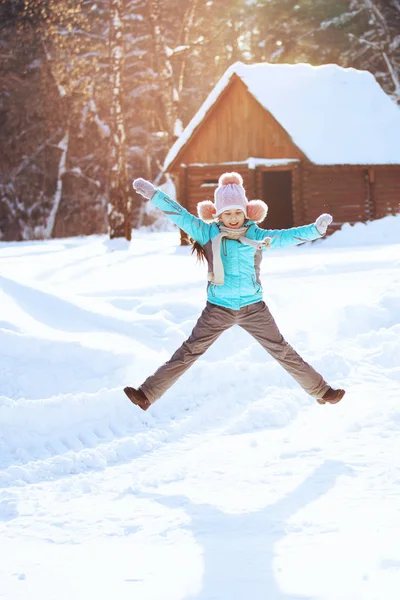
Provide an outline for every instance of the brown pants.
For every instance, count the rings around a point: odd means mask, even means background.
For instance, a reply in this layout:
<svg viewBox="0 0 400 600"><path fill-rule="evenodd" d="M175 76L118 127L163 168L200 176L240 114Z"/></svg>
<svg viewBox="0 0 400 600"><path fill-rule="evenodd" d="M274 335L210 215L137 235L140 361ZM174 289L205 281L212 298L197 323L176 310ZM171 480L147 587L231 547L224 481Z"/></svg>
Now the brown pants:
<svg viewBox="0 0 400 600"><path fill-rule="evenodd" d="M154 374L148 377L140 387L152 404L165 393L186 371L217 339L223 332L235 324L239 325L254 337L263 347L300 385L308 394L316 398L322 397L329 387L320 374L304 361L286 341L281 334L269 310L263 301L243 307L239 310L234 310L218 306L208 302L196 324L190 336L165 364L158 368Z"/></svg>

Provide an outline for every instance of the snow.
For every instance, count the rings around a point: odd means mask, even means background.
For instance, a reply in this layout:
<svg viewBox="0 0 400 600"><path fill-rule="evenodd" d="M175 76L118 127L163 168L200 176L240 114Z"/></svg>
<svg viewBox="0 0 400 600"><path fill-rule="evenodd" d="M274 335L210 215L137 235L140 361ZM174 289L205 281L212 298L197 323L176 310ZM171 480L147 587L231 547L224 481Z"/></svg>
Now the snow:
<svg viewBox="0 0 400 600"><path fill-rule="evenodd" d="M180 119L176 119L175 121L174 128L174 136L178 137L179 136L182 134L183 130L183 125L181 120Z"/></svg>
<svg viewBox="0 0 400 600"><path fill-rule="evenodd" d="M238 161L215 163L189 163L193 166L207 166L219 164L217 165L222 166L236 165L240 164L247 165L249 169L254 169L260 166L265 166L269 167L278 166L288 165L294 163L299 163L299 159L274 159L260 158L250 157L243 161Z"/></svg>
<svg viewBox="0 0 400 600"><path fill-rule="evenodd" d="M307 64L276 64L262 63L249 65L237 61L228 68L170 150L164 162L165 172L227 86L233 75L240 77L256 100L273 115L291 137L295 145L314 163L320 165L345 164L400 164L400 110L393 100L384 92L371 73L350 68L344 68L334 64L315 66Z"/></svg>
<svg viewBox="0 0 400 600"><path fill-rule="evenodd" d="M189 334L205 302L206 267L197 263L187 247L179 247L179 232L133 232L133 241L107 240L106 236L0 244L0 597L9 600L131 599L146 600L244 600L397 600L400 583L400 463L400 214L365 225L347 226L327 239L295 248L266 253L262 268L265 299L288 341L334 385L345 385L348 394L338 406L318 406L244 331L234 328L225 333L199 361L146 414L130 404L121 389L126 385L136 385L168 358Z"/></svg>
<svg viewBox="0 0 400 600"><path fill-rule="evenodd" d="M299 162L298 159L272 159L254 158L250 157L247 161L249 169L254 169L260 166L265 166L269 167L276 166L280 166Z"/></svg>

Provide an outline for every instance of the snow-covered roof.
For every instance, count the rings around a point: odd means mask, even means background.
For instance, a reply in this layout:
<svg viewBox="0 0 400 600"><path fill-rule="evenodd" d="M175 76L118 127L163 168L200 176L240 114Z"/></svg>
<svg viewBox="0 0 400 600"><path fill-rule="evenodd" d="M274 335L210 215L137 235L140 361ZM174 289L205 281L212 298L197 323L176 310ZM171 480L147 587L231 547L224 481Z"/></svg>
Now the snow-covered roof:
<svg viewBox="0 0 400 600"><path fill-rule="evenodd" d="M237 61L227 70L169 151L164 164L164 171L168 168L226 87L234 74L240 78L257 101L272 114L291 137L295 145L315 164L400 164L400 109L390 97L384 92L371 73L350 68L344 68L334 64L318 66L306 64L274 64L264 63L249 65Z"/></svg>

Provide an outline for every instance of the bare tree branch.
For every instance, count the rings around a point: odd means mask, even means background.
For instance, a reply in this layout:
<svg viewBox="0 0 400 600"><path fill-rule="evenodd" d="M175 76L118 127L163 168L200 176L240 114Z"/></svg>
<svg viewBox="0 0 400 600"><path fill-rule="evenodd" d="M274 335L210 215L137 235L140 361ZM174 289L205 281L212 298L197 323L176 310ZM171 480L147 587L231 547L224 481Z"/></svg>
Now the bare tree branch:
<svg viewBox="0 0 400 600"><path fill-rule="evenodd" d="M47 147L54 142L56 137L57 137L61 134L62 130L58 129L56 133L51 136L43 143L36 148L35 152L28 156L24 157L24 160L15 169L11 171L8 181L12 181L16 177L33 162L40 153Z"/></svg>

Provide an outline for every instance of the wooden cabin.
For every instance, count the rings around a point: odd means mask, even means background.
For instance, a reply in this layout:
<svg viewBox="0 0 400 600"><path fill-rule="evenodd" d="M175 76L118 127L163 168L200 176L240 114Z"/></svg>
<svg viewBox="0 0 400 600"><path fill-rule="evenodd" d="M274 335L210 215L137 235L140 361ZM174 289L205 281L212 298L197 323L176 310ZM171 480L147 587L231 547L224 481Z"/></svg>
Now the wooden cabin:
<svg viewBox="0 0 400 600"><path fill-rule="evenodd" d="M212 198L220 175L225 171L237 171L242 175L248 199L260 198L268 204L269 212L263 226L269 228L287 228L313 222L320 213L329 212L334 216L334 228L339 229L343 223L363 222L400 212L400 109L382 89L370 73L335 65L313 66L304 64L292 65L235 63L228 69L170 150L165 160L164 172L171 174L177 190L177 200L195 215L198 201Z"/></svg>

